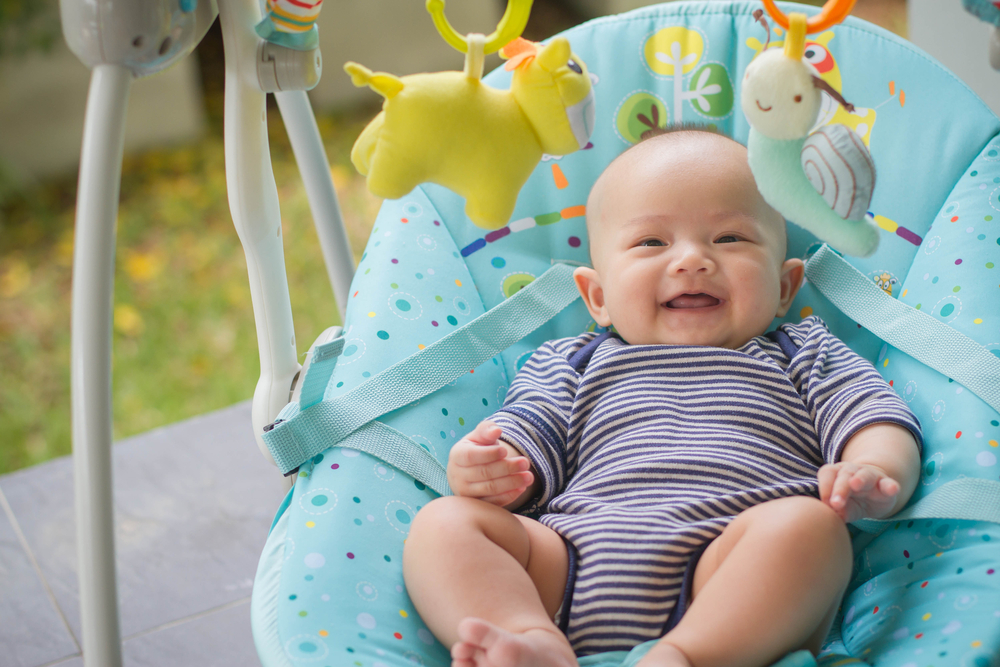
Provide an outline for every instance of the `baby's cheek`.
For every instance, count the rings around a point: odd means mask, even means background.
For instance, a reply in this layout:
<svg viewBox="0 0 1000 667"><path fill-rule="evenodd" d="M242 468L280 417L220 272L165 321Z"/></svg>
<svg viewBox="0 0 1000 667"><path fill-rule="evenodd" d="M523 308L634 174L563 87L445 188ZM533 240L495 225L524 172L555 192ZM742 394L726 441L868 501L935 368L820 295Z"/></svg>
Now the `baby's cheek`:
<svg viewBox="0 0 1000 667"><path fill-rule="evenodd" d="M733 297L733 312L737 320L734 325L752 331L760 330L750 336L758 335L764 331L776 315L780 301L780 283L777 279L766 274L757 269L744 271L736 278Z"/></svg>
<svg viewBox="0 0 1000 667"><path fill-rule="evenodd" d="M605 295L607 307L617 327L618 320L628 320L637 323L655 314L658 305L655 291L658 285L657 276L634 270L623 274L610 290L606 290Z"/></svg>

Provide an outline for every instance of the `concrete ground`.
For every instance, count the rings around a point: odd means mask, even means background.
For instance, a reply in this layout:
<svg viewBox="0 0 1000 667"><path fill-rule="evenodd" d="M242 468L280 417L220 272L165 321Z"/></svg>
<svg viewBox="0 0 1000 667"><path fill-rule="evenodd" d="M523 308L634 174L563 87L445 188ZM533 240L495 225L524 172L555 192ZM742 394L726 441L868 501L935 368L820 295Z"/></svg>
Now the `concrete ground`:
<svg viewBox="0 0 1000 667"><path fill-rule="evenodd" d="M257 450L250 427L250 402L243 403L125 440L114 446L114 469L118 589L125 664L130 667L244 667L259 665L250 632L249 600L257 562L274 514L284 494L281 477ZM0 477L0 659L3 667L83 667L76 559L72 458L65 457Z"/></svg>

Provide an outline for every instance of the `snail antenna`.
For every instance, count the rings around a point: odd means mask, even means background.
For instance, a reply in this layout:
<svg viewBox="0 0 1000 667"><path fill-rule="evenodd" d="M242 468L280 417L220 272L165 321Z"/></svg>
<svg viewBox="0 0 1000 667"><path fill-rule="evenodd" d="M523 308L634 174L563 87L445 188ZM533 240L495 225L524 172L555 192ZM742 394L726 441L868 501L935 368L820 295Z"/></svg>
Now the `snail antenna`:
<svg viewBox="0 0 1000 667"><path fill-rule="evenodd" d="M814 75L812 76L814 87L819 89L828 94L840 104L848 112L853 112L855 107L850 103L837 91L827 82Z"/></svg>
<svg viewBox="0 0 1000 667"><path fill-rule="evenodd" d="M754 19L762 24L767 32L767 39L763 50L766 50L768 48L771 36L769 25L767 21L764 17L764 11L761 9L756 9L752 14Z"/></svg>

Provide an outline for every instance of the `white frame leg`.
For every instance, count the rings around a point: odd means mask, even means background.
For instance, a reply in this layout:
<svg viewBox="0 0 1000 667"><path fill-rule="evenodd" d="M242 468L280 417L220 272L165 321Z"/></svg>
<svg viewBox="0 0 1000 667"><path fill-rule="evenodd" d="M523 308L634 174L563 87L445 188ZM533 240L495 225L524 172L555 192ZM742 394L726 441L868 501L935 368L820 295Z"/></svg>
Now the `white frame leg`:
<svg viewBox="0 0 1000 667"><path fill-rule="evenodd" d="M342 323L344 318L350 285L355 271L353 256L331 175L329 164L322 140L308 96L305 91L289 91L274 93L276 98L306 190L329 277Z"/></svg>
<svg viewBox="0 0 1000 667"><path fill-rule="evenodd" d="M78 185L72 292L72 328L71 361L73 452L83 660L87 667L120 667L122 661L115 558L112 465L112 419L111 368L115 232L117 217L127 102L132 74L126 67L100 64L93 69L88 97Z"/></svg>
<svg viewBox="0 0 1000 667"><path fill-rule="evenodd" d="M299 369L281 238L281 222L277 191L271 166L266 119L266 99L257 78L256 60L259 38L253 28L261 19L259 0L217 0L223 34L225 53L225 87L224 140L228 197L234 224L245 252L259 348L261 374L255 389L252 406L252 423L258 446L267 459L273 461L262 439L263 427L272 421L288 401L292 380Z"/></svg>

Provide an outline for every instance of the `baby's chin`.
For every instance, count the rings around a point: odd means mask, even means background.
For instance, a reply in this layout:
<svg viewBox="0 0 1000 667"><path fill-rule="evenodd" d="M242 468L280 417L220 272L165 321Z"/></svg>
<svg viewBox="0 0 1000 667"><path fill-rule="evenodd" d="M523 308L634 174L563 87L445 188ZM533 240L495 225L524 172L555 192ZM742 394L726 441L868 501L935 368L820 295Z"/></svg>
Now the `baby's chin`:
<svg viewBox="0 0 1000 667"><path fill-rule="evenodd" d="M741 335L734 332L712 332L701 329L693 329L689 330L676 330L662 331L658 330L637 332L631 332L631 337L626 333L619 331L625 341L633 345L672 345L727 348L728 349L737 349L743 346L753 338L764 333L763 331L747 335Z"/></svg>

